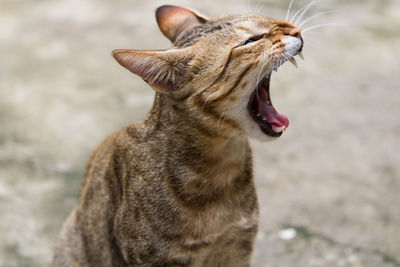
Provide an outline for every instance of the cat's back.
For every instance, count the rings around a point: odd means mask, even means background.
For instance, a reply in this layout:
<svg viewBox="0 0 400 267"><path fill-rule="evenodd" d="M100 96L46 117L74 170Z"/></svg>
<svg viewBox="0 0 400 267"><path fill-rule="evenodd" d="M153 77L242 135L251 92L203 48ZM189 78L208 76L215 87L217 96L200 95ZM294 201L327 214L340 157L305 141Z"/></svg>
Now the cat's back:
<svg viewBox="0 0 400 267"><path fill-rule="evenodd" d="M82 210L86 209L88 205L94 205L98 206L102 203L112 202L116 207L120 205L121 199L128 182L133 183L140 182L140 176L149 171L149 165L154 167L154 163L158 161L157 153L153 153L158 139L149 129L149 126L142 122L138 122L124 128L105 139L93 153L88 163L84 177L78 203Z"/></svg>
<svg viewBox="0 0 400 267"><path fill-rule="evenodd" d="M147 154L153 138L149 137L145 127L140 122L131 125L115 133L104 140L93 153L87 165L77 205L70 214L64 224L57 243L53 262L53 266L89 265L94 263L98 266L125 266L121 256L118 251L116 241L113 235L114 221L115 215L121 205L124 187L128 177L132 178L139 177L143 171L143 161ZM96 246L87 246L87 244L96 244Z"/></svg>

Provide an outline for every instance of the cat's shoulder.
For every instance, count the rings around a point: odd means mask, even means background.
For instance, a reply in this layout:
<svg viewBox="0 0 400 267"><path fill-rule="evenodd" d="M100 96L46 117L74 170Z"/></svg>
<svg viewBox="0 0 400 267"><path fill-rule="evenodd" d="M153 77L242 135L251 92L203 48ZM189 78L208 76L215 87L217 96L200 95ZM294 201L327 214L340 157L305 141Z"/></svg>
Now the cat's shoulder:
<svg viewBox="0 0 400 267"><path fill-rule="evenodd" d="M138 122L130 125L112 134L105 139L100 144L95 150L92 155L90 161L92 161L99 157L104 158L107 154L112 155L117 154L125 150L130 150L134 149L136 145L143 143L145 140L146 133L142 123Z"/></svg>

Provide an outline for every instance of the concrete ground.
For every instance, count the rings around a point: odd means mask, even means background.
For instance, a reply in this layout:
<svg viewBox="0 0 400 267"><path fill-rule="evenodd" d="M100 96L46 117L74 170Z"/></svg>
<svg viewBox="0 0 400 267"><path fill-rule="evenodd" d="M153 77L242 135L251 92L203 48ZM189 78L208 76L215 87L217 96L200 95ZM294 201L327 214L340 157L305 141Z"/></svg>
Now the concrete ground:
<svg viewBox="0 0 400 267"><path fill-rule="evenodd" d="M278 141L267 143L253 142L256 178L261 212L260 227L252 262L253 267L337 267L400 267L400 120L400 55L400 3L396 0L375 1L371 0L325 0L317 4L308 15L332 11L310 22L308 26L334 22L338 26L321 28L305 33L305 61L296 70L288 64L272 77L272 91L276 108L290 117L291 125ZM146 84L123 69L112 58L109 53L115 48L160 49L171 46L158 30L154 18L154 9L167 1L115 0L111 1L91 0L1 0L0 8L0 266L49 266L55 240L62 222L75 203L85 165L91 152L106 136L130 123L144 118L151 105L153 92ZM182 1L173 0L168 2L194 8L211 17L252 11L277 18L284 18L289 1L268 0ZM296 0L295 9L307 4L302 0Z"/></svg>

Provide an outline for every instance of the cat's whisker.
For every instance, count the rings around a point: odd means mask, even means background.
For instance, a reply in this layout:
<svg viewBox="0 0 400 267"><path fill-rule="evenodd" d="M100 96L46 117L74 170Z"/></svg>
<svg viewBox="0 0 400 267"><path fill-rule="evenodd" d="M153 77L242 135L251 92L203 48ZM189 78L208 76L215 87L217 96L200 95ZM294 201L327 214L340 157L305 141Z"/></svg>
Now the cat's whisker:
<svg viewBox="0 0 400 267"><path fill-rule="evenodd" d="M277 68L277 72L278 72L281 79L285 78L282 76L284 76L283 73L283 68L282 70L284 61L281 57L279 60L279 67Z"/></svg>
<svg viewBox="0 0 400 267"><path fill-rule="evenodd" d="M280 66L283 64L283 60L281 59L279 59L278 64L279 67L276 68L277 73L279 70L281 72Z"/></svg>
<svg viewBox="0 0 400 267"><path fill-rule="evenodd" d="M284 52L285 55L289 57L293 57L296 55L289 53L291 52Z"/></svg>
<svg viewBox="0 0 400 267"><path fill-rule="evenodd" d="M248 7L247 11L248 9L247 15L256 14L263 10L262 3L261 5L262 0L258 0L255 4L256 5L253 5L249 2L252 0L247 0L247 5Z"/></svg>
<svg viewBox="0 0 400 267"><path fill-rule="evenodd" d="M308 47L312 48L316 47L320 47L321 45L321 43L317 43L319 42L315 39L310 37L312 36L309 35L304 35L303 38L307 44Z"/></svg>
<svg viewBox="0 0 400 267"><path fill-rule="evenodd" d="M290 57L292 58L289 58L289 62L296 68L298 68L298 65L296 59L294 57Z"/></svg>
<svg viewBox="0 0 400 267"><path fill-rule="evenodd" d="M285 78L283 76L283 69L285 66L284 62L285 63L287 61L289 61L289 59L285 54L285 53L280 54L286 59L284 61L282 58L282 63L280 64L283 64L279 67L280 75L281 78Z"/></svg>
<svg viewBox="0 0 400 267"><path fill-rule="evenodd" d="M292 53L287 52L283 52L283 54L287 60L292 60L290 59L294 58L294 55L290 54Z"/></svg>
<svg viewBox="0 0 400 267"><path fill-rule="evenodd" d="M258 75L256 83L256 87L258 87L260 80L260 76L261 72L265 65L265 63L261 68ZM258 96L258 88L257 90L256 94L257 92L257 98Z"/></svg>
<svg viewBox="0 0 400 267"><path fill-rule="evenodd" d="M335 23L325 23L327 24L322 24L311 26L303 30L302 29L302 34L303 34L309 31L319 28L329 26L338 26L341 24Z"/></svg>
<svg viewBox="0 0 400 267"><path fill-rule="evenodd" d="M259 8L258 7L260 3L259 1L255 3L250 3L253 1L249 0L249 13L247 14L248 16L249 17L254 14L256 13Z"/></svg>
<svg viewBox="0 0 400 267"><path fill-rule="evenodd" d="M293 23L293 22L299 14L303 12L305 9L309 9L310 7L314 5L321 0L314 0L312 1L305 6L299 9L293 16L289 21L289 22Z"/></svg>
<svg viewBox="0 0 400 267"><path fill-rule="evenodd" d="M278 59L278 64L277 65L278 67L275 68L275 72L277 72L277 73L281 71L279 65L280 67L282 63L282 61L279 57Z"/></svg>
<svg viewBox="0 0 400 267"><path fill-rule="evenodd" d="M288 61L291 56L286 54L286 52L282 53L281 55ZM287 58L287 56L288 56L288 57Z"/></svg>
<svg viewBox="0 0 400 267"><path fill-rule="evenodd" d="M255 14L261 14L265 13L262 11L264 11L264 7L262 3L262 0L259 0L256 6L256 10Z"/></svg>
<svg viewBox="0 0 400 267"><path fill-rule="evenodd" d="M332 11L328 11L324 12L321 12L310 17L306 19L296 26L298 26L300 28L307 23L313 19L318 17L334 12Z"/></svg>
<svg viewBox="0 0 400 267"><path fill-rule="evenodd" d="M260 79L261 73L266 65L268 64L268 61L266 61L266 55L264 52L263 57L263 62L266 62L264 63L263 63L258 73L256 86L258 86Z"/></svg>
<svg viewBox="0 0 400 267"><path fill-rule="evenodd" d="M291 9L294 2L294 0L291 0L289 4L285 19L285 21L287 21L290 15Z"/></svg>
<svg viewBox="0 0 400 267"><path fill-rule="evenodd" d="M209 95L203 104L201 109L201 113L202 113L204 108L206 104L210 98L211 97L219 91L217 91Z"/></svg>
<svg viewBox="0 0 400 267"><path fill-rule="evenodd" d="M292 23L295 17L306 7L308 7L306 6L308 5L304 6L297 10L291 18L289 17L287 21ZM312 0L314 1L316 0Z"/></svg>
<svg viewBox="0 0 400 267"><path fill-rule="evenodd" d="M278 67L277 67L276 67L272 70L277 73L278 71ZM280 61L278 58L277 65L278 66L280 65Z"/></svg>
<svg viewBox="0 0 400 267"><path fill-rule="evenodd" d="M248 16L248 15L252 14L252 10L253 12L252 7L252 6L250 2L252 0L247 0L246 9L247 10L245 14Z"/></svg>
<svg viewBox="0 0 400 267"><path fill-rule="evenodd" d="M294 24L297 25L300 21L301 23L301 21L306 14L309 9L320 1L321 0L314 0L314 2L312 2L306 6L306 7L301 13L296 20Z"/></svg>
<svg viewBox="0 0 400 267"><path fill-rule="evenodd" d="M284 52L280 55L283 57L288 61L291 63L297 68L297 63L294 57L288 53L286 52ZM284 68L286 66L283 63L286 61L282 60L282 66L281 68ZM283 69L281 71L281 73L283 73ZM280 76L283 78L283 75Z"/></svg>
<svg viewBox="0 0 400 267"><path fill-rule="evenodd" d="M220 123L221 119L223 116L224 112L223 111L219 118L218 123L218 129L220 127Z"/></svg>
<svg viewBox="0 0 400 267"><path fill-rule="evenodd" d="M250 2L250 0L247 0L246 5L246 13L244 14L249 15L251 13Z"/></svg>
<svg viewBox="0 0 400 267"><path fill-rule="evenodd" d="M265 66L268 64L267 57L266 53L263 53L263 61L265 62L261 67L259 71L257 79L256 86L258 86L260 78L261 73ZM257 87L256 94L256 98L259 99L259 92Z"/></svg>

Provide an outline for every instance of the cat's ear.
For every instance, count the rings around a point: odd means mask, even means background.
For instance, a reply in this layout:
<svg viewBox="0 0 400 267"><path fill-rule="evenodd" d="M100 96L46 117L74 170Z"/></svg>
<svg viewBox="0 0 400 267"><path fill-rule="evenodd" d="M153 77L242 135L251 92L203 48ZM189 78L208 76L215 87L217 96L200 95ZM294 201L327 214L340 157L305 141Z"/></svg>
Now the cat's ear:
<svg viewBox="0 0 400 267"><path fill-rule="evenodd" d="M193 26L197 24L202 24L207 22L207 19L199 15L192 11L182 7L169 5L165 5L160 7L156 10L156 17L158 25L163 34L172 42L174 42L178 35L186 29Z"/></svg>
<svg viewBox="0 0 400 267"><path fill-rule="evenodd" d="M117 62L130 71L138 75L157 91L164 93L172 93L178 91L180 87L181 80L189 63L192 58L193 54L189 48L185 48L181 49L172 49L164 51L148 50L115 50L112 54L117 61Z"/></svg>

